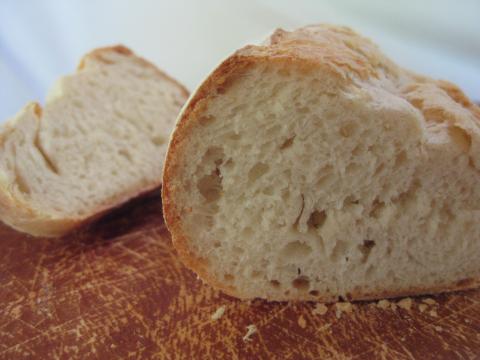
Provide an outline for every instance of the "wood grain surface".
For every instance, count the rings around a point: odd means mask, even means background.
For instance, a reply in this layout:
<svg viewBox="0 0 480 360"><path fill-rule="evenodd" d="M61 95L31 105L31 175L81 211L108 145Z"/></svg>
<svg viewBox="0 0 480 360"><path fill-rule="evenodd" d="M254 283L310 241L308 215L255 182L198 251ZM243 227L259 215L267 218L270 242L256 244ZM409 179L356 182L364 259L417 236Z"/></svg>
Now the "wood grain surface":
<svg viewBox="0 0 480 360"><path fill-rule="evenodd" d="M242 302L224 295L203 284L179 262L172 247L169 235L162 221L160 196L156 193L127 205L80 232L58 240L33 239L0 225L1 248L0 253L0 359L7 359L114 359L118 358L199 359L440 359L480 359L480 290L434 297L434 304L425 304L425 298L414 298L410 310L406 300L398 306L394 302L378 304L366 302L353 304L351 311L330 304L325 314L312 303L290 303ZM258 331L243 341L248 325L256 325ZM223 305L226 312L217 320L212 320L212 316Z"/></svg>

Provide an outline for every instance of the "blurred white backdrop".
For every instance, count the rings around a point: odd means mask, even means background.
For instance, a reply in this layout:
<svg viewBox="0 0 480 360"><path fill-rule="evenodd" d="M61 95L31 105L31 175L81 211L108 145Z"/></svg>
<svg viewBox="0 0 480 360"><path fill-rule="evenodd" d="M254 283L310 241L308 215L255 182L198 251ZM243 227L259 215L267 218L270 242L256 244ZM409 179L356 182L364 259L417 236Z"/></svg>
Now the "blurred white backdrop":
<svg viewBox="0 0 480 360"><path fill-rule="evenodd" d="M260 41L277 26L289 29L308 24L319 22L347 25L369 36L398 63L416 71L455 82L474 100L480 101L480 0L412 0L394 1L374 0L366 1L344 0L331 1L313 0L253 0L249 1L193 0L167 1L141 0L42 0L0 0L0 122L12 116L29 100L43 101L49 87L59 76L73 71L82 55L95 47L121 43L153 62L193 90L203 77L231 52L247 43Z"/></svg>

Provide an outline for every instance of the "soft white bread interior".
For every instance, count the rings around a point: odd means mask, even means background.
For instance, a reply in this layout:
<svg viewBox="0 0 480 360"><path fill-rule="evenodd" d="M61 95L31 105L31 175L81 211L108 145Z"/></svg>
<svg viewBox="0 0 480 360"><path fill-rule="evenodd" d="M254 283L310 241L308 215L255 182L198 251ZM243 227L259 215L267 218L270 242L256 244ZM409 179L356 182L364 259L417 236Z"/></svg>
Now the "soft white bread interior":
<svg viewBox="0 0 480 360"><path fill-rule="evenodd" d="M185 88L146 61L136 56L125 47L117 46L96 50L85 56L75 74L61 78L50 93L43 109L36 103L29 104L13 119L5 124L0 132L0 219L20 231L39 236L60 236L87 220L140 194L158 187L161 183L161 176L167 143L177 115L188 95Z"/></svg>
<svg viewBox="0 0 480 360"><path fill-rule="evenodd" d="M480 111L455 85L414 74L397 66L384 56L373 43L347 28L317 25L290 32L277 30L266 44L242 48L220 65L206 80L185 106L170 142L164 172L163 197L164 215L181 258L206 281L232 295L242 298L260 297L275 300L307 300L336 301L339 297L354 300L411 295L470 288L478 285L480 276Z"/></svg>

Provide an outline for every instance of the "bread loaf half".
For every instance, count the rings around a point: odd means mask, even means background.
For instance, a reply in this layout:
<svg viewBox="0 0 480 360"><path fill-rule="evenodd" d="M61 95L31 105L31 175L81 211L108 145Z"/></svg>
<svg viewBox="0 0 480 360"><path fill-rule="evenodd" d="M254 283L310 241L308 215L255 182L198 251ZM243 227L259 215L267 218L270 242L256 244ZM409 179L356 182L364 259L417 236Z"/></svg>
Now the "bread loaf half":
<svg viewBox="0 0 480 360"><path fill-rule="evenodd" d="M206 79L184 108L169 145L163 181L164 214L175 245L184 262L208 282L239 298L260 297L275 300L309 300L332 301L342 298L357 300L440 292L478 286L480 274L480 110L453 84L414 74L397 66L379 51L373 43L347 28L317 25L289 32L278 29L264 46L246 46L228 58Z"/></svg>
<svg viewBox="0 0 480 360"><path fill-rule="evenodd" d="M166 147L176 116L188 95L185 88L146 61L136 56L124 46L96 49L82 59L76 74L61 79L50 93L43 109L36 103L29 104L0 130L0 218L7 224L20 231L39 236L59 236L110 208L117 206L129 199L159 186Z"/></svg>

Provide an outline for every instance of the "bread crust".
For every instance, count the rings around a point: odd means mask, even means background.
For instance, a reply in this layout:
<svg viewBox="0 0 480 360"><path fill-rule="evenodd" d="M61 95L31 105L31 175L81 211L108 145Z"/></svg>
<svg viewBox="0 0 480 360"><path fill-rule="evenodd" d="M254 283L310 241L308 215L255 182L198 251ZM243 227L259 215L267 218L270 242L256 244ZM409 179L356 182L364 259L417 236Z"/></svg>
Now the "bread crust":
<svg viewBox="0 0 480 360"><path fill-rule="evenodd" d="M324 25L312 25L290 32L278 28L263 46L247 46L239 50L220 64L190 97L178 117L177 124L171 137L164 166L162 196L164 217L175 247L184 264L194 271L206 282L232 296L246 300L251 297L215 276L207 259L200 258L194 251L189 238L183 230L181 214L184 210L176 201L178 188L175 183L175 178L185 160L185 145L211 99L225 92L232 83L249 67L265 63L279 62L306 72L319 68L327 72L335 78L339 87L367 79L381 79L386 77L393 81L407 84L414 79L417 83L431 82L446 92L455 102L460 104L472 114L480 125L480 108L471 102L457 86L446 81L435 81L400 68L379 52L377 46L370 41L358 35L349 28ZM348 297L349 300L367 300L420 294L435 293L470 289L480 286L480 276L452 284L440 284L435 287L417 287L392 291L377 290L352 292ZM337 301L338 297L322 294L315 296L303 293L289 294L288 299L295 301L311 300L325 302ZM337 46L335 37L344 35L347 46ZM267 297L268 300L281 301L286 298ZM448 112L441 112L440 116L448 117ZM460 123L463 119L456 117Z"/></svg>
<svg viewBox="0 0 480 360"><path fill-rule="evenodd" d="M161 186L161 178L153 184L140 188L134 188L109 201L104 205L97 208L87 217L56 217L44 212L40 209L32 208L31 204L13 195L0 173L0 217L4 223L17 230L38 237L58 237L66 234L97 219L110 210L123 204L131 199L157 189ZM136 55L129 49L122 45L118 45L95 49L81 58L76 72L82 71L86 67L89 60L99 61L108 64L114 64L104 56L112 52L131 58L141 66L153 69L160 78L170 82L181 90L182 95L186 99L189 95L188 90L176 80L168 75L146 60ZM37 103L32 102L26 106L22 111L32 113L38 122L42 121L42 107ZM6 123L0 135L0 144L5 141L19 116Z"/></svg>

